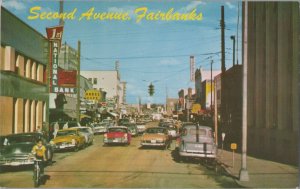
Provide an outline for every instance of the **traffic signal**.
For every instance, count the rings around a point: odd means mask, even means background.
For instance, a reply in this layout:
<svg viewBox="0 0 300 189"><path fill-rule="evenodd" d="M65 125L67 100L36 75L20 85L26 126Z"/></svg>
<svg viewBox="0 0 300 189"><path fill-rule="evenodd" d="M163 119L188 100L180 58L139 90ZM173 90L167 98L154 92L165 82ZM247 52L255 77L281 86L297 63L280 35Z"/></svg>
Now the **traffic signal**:
<svg viewBox="0 0 300 189"><path fill-rule="evenodd" d="M151 83L149 86L149 87L148 91L150 96L153 96L154 92L154 85Z"/></svg>

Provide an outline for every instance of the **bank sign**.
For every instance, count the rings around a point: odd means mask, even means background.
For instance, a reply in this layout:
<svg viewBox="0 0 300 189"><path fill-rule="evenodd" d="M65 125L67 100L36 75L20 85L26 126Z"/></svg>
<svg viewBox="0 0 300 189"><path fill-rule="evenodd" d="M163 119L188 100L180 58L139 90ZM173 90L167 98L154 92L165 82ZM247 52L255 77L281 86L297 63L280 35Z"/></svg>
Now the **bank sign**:
<svg viewBox="0 0 300 189"><path fill-rule="evenodd" d="M64 84L60 81L58 80L60 79L59 74L59 52L61 44L62 35L63 31L63 26L56 26L58 27L46 28L47 32L47 36L50 41L51 41L50 54L51 57L50 62L51 67L50 86L50 92L55 93L69 93L74 94L77 92L76 89L76 84L72 86L64 86ZM64 78L68 77L67 75L63 75ZM60 75L62 78L61 74ZM74 78L74 73L73 76Z"/></svg>

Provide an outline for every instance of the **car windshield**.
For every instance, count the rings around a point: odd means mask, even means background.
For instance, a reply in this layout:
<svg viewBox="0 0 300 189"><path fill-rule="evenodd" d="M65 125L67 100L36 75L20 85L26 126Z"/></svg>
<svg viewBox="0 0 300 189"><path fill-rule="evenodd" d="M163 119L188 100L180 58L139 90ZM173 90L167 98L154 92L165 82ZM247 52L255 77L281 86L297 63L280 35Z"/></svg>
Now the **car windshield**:
<svg viewBox="0 0 300 189"><path fill-rule="evenodd" d="M128 131L124 128L111 128L110 127L109 132L125 132L125 133Z"/></svg>
<svg viewBox="0 0 300 189"><path fill-rule="evenodd" d="M147 133L152 134L156 134L160 133L164 134L165 133L165 129L161 128L148 128L146 132Z"/></svg>
<svg viewBox="0 0 300 189"><path fill-rule="evenodd" d="M31 143L35 143L37 139L35 136L31 135L18 135L16 136L11 136L5 137L4 142L11 144L20 143L26 143L30 142Z"/></svg>
<svg viewBox="0 0 300 189"><path fill-rule="evenodd" d="M62 130L64 131L59 131L57 134L57 136L65 136L72 135L76 135L76 130Z"/></svg>

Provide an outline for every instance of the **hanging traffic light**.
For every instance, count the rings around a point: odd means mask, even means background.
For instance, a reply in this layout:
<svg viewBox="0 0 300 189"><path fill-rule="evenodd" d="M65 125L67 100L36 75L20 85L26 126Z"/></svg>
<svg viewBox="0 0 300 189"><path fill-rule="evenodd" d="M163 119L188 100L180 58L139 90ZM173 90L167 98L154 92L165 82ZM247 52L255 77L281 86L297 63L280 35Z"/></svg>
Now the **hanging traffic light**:
<svg viewBox="0 0 300 189"><path fill-rule="evenodd" d="M154 85L151 83L149 86L149 87L148 91L150 96L153 96L154 92Z"/></svg>

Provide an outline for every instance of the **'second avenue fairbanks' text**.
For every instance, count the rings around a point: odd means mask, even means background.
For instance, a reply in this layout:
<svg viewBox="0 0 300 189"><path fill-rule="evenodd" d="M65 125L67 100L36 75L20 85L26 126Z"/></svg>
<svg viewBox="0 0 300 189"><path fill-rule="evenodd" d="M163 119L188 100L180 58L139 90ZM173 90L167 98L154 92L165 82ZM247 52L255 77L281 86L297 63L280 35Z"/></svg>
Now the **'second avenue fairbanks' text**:
<svg viewBox="0 0 300 189"><path fill-rule="evenodd" d="M76 8L69 12L65 12L61 13L57 12L48 12L42 11L42 7L38 6L30 7L29 13L31 14L27 18L30 20L40 19L43 20L53 20L57 19L70 20L76 20L80 21L87 20L85 21L95 20L102 21L107 20L130 21L133 16L137 24L143 20L154 21L201 21L203 16L202 17L202 12L197 13L197 9L196 8L186 13L181 13L176 11L172 8L165 12L161 11L149 11L147 7L140 7L135 9L132 16L129 11L127 12L95 12L95 8L91 7L90 9L85 12L78 14L78 9Z"/></svg>

